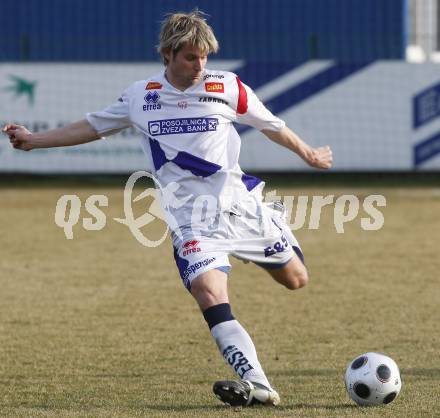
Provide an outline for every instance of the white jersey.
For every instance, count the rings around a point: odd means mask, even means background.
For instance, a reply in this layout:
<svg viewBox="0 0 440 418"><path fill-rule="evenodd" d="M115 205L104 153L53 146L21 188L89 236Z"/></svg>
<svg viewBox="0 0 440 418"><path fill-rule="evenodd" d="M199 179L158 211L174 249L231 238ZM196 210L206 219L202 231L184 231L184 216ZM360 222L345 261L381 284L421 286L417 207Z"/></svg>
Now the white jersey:
<svg viewBox="0 0 440 418"><path fill-rule="evenodd" d="M170 209L178 227L195 223L191 217L195 202L202 196L209 196L216 200L217 210L229 210L236 203L244 200L262 181L242 172L238 162L241 144L240 138L232 122L244 123L260 130L268 130L279 131L285 126L284 122L272 114L260 101L251 89L240 81L236 75L230 72L205 70L199 82L184 91L178 90L167 81L164 71L149 79L136 82L126 89L119 100L102 111L88 113L86 118L101 136L108 135L133 125L143 133L142 146L152 167L146 167L158 179L162 189L171 186L174 202L166 202L165 206Z"/></svg>

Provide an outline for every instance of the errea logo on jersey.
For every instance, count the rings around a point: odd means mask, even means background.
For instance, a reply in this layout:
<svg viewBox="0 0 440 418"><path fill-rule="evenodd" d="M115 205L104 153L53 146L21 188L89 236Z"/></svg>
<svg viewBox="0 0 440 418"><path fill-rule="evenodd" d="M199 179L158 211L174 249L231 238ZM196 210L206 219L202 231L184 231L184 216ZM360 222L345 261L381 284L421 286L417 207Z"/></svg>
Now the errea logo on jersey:
<svg viewBox="0 0 440 418"><path fill-rule="evenodd" d="M160 98L160 94L156 91L152 92L149 91L144 97L144 101L148 104L142 107L144 111L154 110L158 110L161 109L161 105L158 102Z"/></svg>
<svg viewBox="0 0 440 418"><path fill-rule="evenodd" d="M205 85L205 90L208 92L215 92L224 93L224 83L218 82L206 82Z"/></svg>
<svg viewBox="0 0 440 418"><path fill-rule="evenodd" d="M161 89L162 88L162 84L158 82L148 82L145 88L145 90Z"/></svg>

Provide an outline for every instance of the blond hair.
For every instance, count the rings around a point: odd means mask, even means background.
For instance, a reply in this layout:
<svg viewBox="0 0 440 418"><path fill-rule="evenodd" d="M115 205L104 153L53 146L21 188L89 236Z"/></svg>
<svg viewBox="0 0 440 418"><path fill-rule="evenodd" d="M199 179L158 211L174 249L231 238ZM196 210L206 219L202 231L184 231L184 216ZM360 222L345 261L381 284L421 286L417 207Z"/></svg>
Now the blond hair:
<svg viewBox="0 0 440 418"><path fill-rule="evenodd" d="M166 19L162 22L157 49L161 55L165 66L168 62L163 53L169 51L175 55L182 47L186 43L198 48L203 53L208 54L217 52L219 48L218 42L211 27L207 24L204 13L196 9L188 13L177 13L166 15Z"/></svg>

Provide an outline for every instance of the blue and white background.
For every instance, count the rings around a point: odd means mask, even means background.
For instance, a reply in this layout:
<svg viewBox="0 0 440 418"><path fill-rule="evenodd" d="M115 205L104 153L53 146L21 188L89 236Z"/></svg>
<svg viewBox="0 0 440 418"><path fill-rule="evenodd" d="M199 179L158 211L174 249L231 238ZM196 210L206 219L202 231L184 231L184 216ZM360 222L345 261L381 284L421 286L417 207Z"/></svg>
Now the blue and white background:
<svg viewBox="0 0 440 418"><path fill-rule="evenodd" d="M51 128L83 118L86 112L100 109L116 100L122 91L135 80L144 79L162 69L155 47L160 21L165 13L199 8L207 13L221 45L220 53L210 60L208 68L231 70L255 90L260 99L308 142L315 146L330 144L334 151L335 171L440 170L440 65L431 63L413 64L405 62L405 49L408 44L408 0L279 0L272 2L260 0L168 0L147 2L142 0L93 0L41 0L37 2L22 0L2 0L0 19L0 122L18 122L35 131ZM11 149L7 141L0 141L0 171L11 172L128 173L146 166L135 130L127 130L107 140L77 147L35 151L24 153ZM257 171L308 170L299 158L269 141L260 133L242 126L237 126L243 140L241 162L243 169Z"/></svg>
<svg viewBox="0 0 440 418"><path fill-rule="evenodd" d="M341 64L326 60L309 62L281 73L258 86L255 91L267 106L312 145L330 144L335 154L335 170L369 171L374 170L440 170L440 67L434 64L410 64L397 61L379 61L363 65ZM133 80L145 78L159 70L162 64L4 64L0 66L1 105L0 110L4 122L11 121L27 125L32 131L53 128L84 117L87 111L100 109L116 100L119 95ZM105 140L76 147L34 151L27 153L13 150L6 140L0 142L0 170L30 172L82 172L123 173L145 168L145 158L141 150L136 131L127 130ZM295 155L271 142L258 131L237 125L243 139L241 158L242 169L259 171L306 170L305 164ZM228 69L241 74L246 65L239 61L212 61L210 67ZM26 90L26 84L34 86Z"/></svg>

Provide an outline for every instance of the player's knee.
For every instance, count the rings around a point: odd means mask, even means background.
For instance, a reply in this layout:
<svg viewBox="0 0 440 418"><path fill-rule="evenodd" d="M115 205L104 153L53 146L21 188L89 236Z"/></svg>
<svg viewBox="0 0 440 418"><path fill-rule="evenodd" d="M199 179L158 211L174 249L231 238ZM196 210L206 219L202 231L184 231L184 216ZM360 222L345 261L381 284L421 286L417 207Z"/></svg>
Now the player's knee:
<svg viewBox="0 0 440 418"><path fill-rule="evenodd" d="M218 293L215 288L213 288L208 285L204 281L200 280L194 280L191 286L191 293L196 300L201 300L201 299L205 300L214 301L219 297Z"/></svg>
<svg viewBox="0 0 440 418"><path fill-rule="evenodd" d="M303 287L308 283L309 279L306 269L304 271L292 273L289 275L285 283L286 288L290 290L294 290L299 289Z"/></svg>
<svg viewBox="0 0 440 418"><path fill-rule="evenodd" d="M228 300L227 292L226 281L220 280L215 280L215 276L211 274L203 274L195 279L192 283L190 292L197 302L202 310L202 311L207 308L218 304L227 302Z"/></svg>

